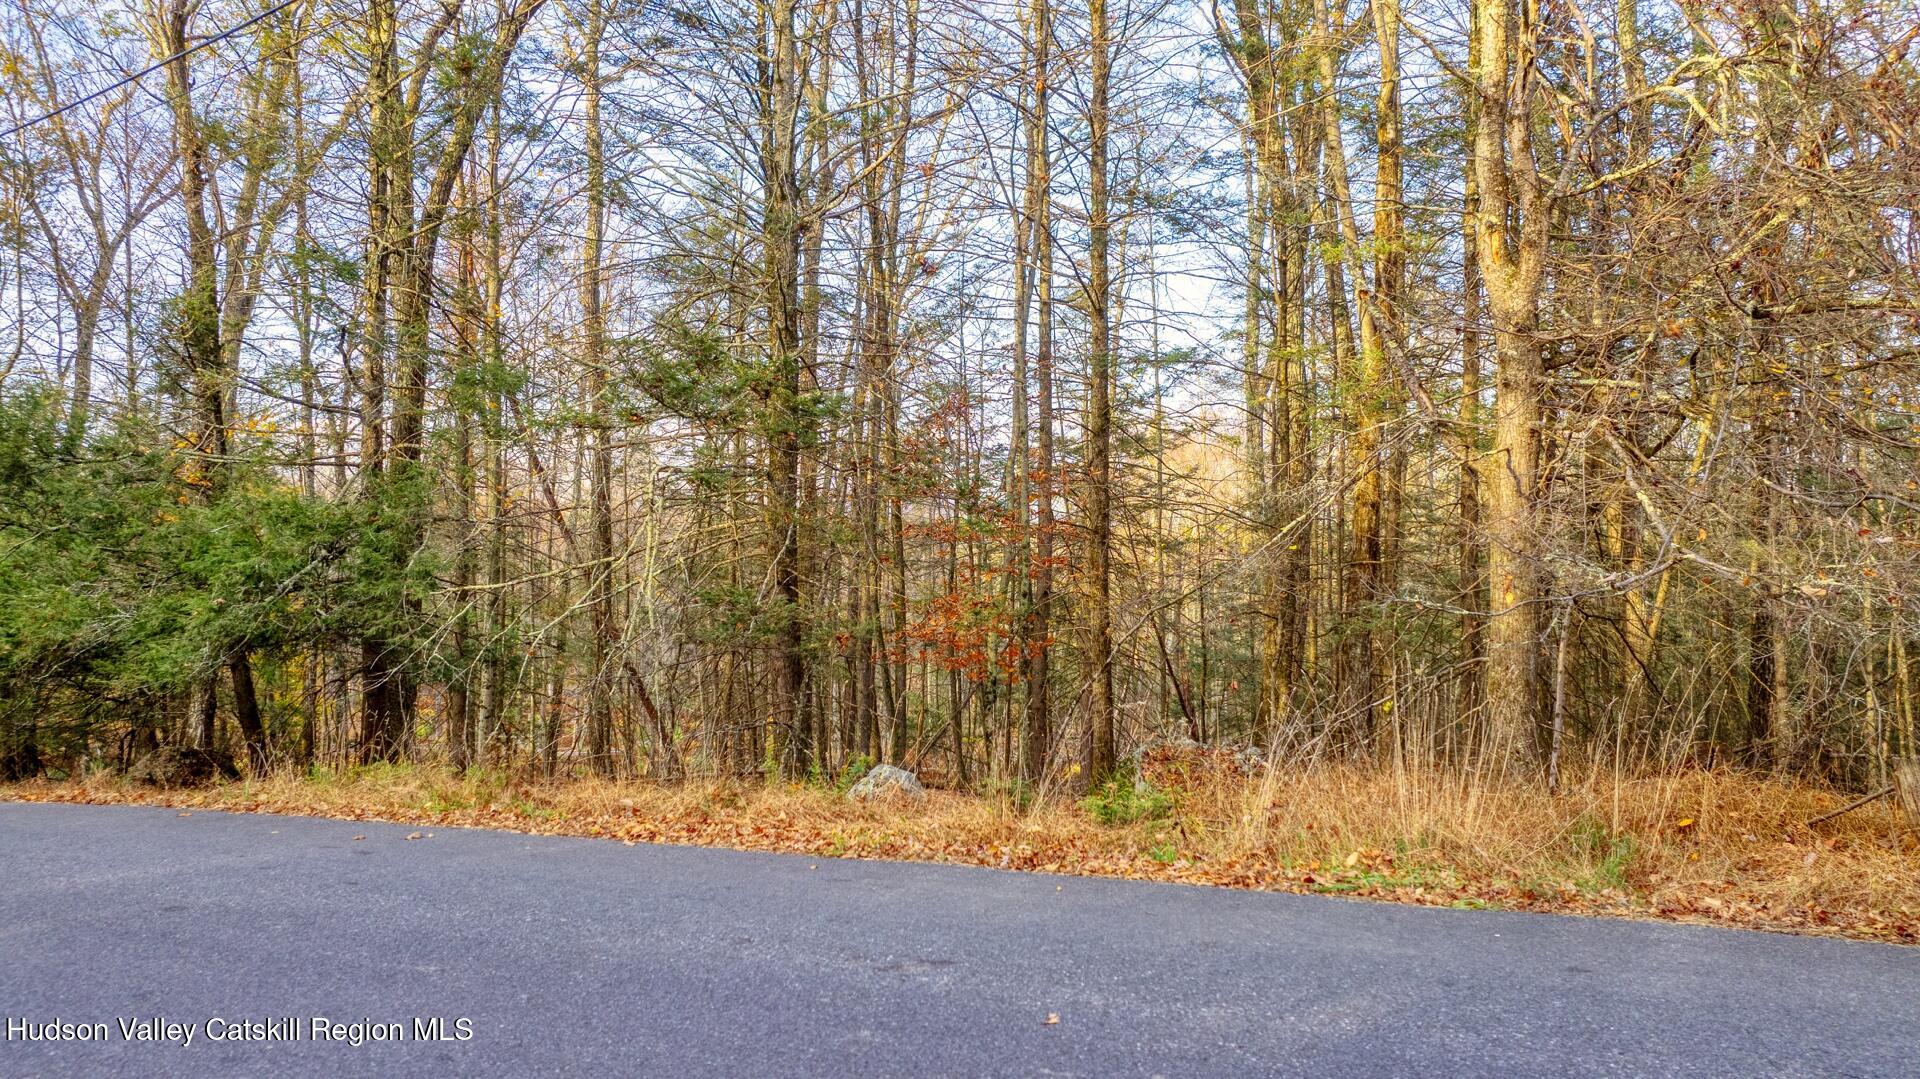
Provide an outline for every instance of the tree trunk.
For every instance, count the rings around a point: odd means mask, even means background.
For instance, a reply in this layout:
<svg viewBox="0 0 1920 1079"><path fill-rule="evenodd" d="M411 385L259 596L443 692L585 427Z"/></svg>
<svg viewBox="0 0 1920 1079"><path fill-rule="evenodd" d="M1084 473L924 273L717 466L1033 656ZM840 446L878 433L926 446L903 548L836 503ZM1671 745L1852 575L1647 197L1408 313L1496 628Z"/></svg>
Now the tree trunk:
<svg viewBox="0 0 1920 1079"><path fill-rule="evenodd" d="M796 120L800 89L794 0L773 0L762 167L766 198L762 238L768 361L766 388L769 499L767 528L778 632L772 728L788 741L781 761L790 774L802 774L813 756L800 724L807 671L805 648L806 625L800 590L800 448L806 421L800 405L799 300L799 239L802 214L796 172Z"/></svg>
<svg viewBox="0 0 1920 1079"><path fill-rule="evenodd" d="M1036 351L1033 375L1036 393L1037 451L1030 461L1027 455L1026 382L1025 378L1027 313L1024 303L1018 306L1017 350L1022 369L1019 381L1021 448L1017 463L1022 521L1030 498L1035 505L1033 561L1020 567L1029 588L1022 641L1026 659L1026 698L1022 721L1020 777L1034 785L1045 777L1051 745L1048 666L1053 536L1052 342L1051 309L1051 164L1048 109L1053 17L1047 0L1031 0L1027 18L1033 61L1033 86L1027 125L1027 189L1023 213L1031 261L1019 272L1036 302ZM1036 481L1030 491L1028 477Z"/></svg>
<svg viewBox="0 0 1920 1079"><path fill-rule="evenodd" d="M607 207L605 169L602 152L600 42L606 24L602 0L590 0L583 33L585 50L580 62L585 99L587 202L580 291L583 320L583 355L592 429L591 508L587 602L591 617L587 731L587 753L591 769L600 776L614 775L612 695L616 641L612 507L612 459L603 284L602 247Z"/></svg>
<svg viewBox="0 0 1920 1079"><path fill-rule="evenodd" d="M1110 48L1106 0L1092 0L1089 8L1092 60L1089 112L1090 232L1088 304L1091 329L1087 426L1086 556L1087 628L1086 660L1091 687L1089 698L1090 732L1087 773L1088 783L1097 785L1113 772L1117 762L1110 618L1111 474L1111 401L1114 363L1110 303L1108 160Z"/></svg>
<svg viewBox="0 0 1920 1079"><path fill-rule="evenodd" d="M248 752L250 776L261 779L268 771L270 760L268 738L257 703L254 679L248 655L243 649L228 664L235 707L235 717Z"/></svg>
<svg viewBox="0 0 1920 1079"><path fill-rule="evenodd" d="M1531 40L1538 28L1522 24L1523 41L1514 41L1511 0L1475 0L1475 19L1480 52L1474 75L1482 111L1474 132L1474 157L1479 197L1475 221L1477 255L1494 328L1496 369L1494 448L1484 473L1491 601L1486 629L1488 722L1483 752L1490 765L1503 768L1537 753L1540 735L1541 545L1536 514L1543 374L1536 330L1550 214L1534 164L1529 113Z"/></svg>

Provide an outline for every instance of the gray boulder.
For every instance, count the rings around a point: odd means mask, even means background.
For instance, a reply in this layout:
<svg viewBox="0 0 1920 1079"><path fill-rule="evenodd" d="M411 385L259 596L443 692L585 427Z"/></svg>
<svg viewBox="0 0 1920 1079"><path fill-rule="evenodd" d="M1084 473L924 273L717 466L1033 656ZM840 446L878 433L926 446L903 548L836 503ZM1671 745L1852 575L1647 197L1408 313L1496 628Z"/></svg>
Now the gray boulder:
<svg viewBox="0 0 1920 1079"><path fill-rule="evenodd" d="M1256 746L1245 746L1234 752L1235 760L1240 770L1250 775L1263 771L1270 763L1267 754Z"/></svg>
<svg viewBox="0 0 1920 1079"><path fill-rule="evenodd" d="M852 801L865 802L877 799L902 798L913 801L923 800L926 796L924 788L914 773L891 765L881 764L874 767L849 789L847 796Z"/></svg>
<svg viewBox="0 0 1920 1079"><path fill-rule="evenodd" d="M131 767L127 773L129 780L163 788L186 787L204 785L218 778L237 779L240 774L231 760L219 754L199 748L179 746L164 746L144 756Z"/></svg>

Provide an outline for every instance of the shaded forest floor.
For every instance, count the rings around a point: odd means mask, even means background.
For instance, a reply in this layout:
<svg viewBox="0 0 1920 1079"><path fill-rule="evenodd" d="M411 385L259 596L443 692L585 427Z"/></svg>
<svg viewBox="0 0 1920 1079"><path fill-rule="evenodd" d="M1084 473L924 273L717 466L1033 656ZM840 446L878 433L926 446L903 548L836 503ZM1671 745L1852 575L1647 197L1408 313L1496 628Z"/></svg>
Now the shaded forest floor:
<svg viewBox="0 0 1920 1079"><path fill-rule="evenodd" d="M1227 754L1149 755L1140 767L1145 781L1082 800L1043 797L1022 808L1011 798L932 791L924 801L854 805L832 786L696 781L683 783L525 782L490 773L458 774L427 766L380 766L161 792L111 777L0 785L1 799L149 805L391 821L428 827L492 827L528 832L870 859L910 860L1359 897L1431 905L1666 919L1920 944L1920 836L1886 800L1809 829L1805 821L1846 803L1839 793L1785 780L1716 770L1627 778L1599 770L1578 776L1556 797L1533 783L1504 783L1454 774L1339 765L1244 775Z"/></svg>

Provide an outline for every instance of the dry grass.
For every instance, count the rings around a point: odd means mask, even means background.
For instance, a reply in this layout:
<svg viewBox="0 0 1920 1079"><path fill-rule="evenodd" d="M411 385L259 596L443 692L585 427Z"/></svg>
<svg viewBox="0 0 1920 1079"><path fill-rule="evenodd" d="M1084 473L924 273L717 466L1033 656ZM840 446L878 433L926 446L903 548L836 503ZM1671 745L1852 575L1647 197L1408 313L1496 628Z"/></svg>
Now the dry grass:
<svg viewBox="0 0 1920 1079"><path fill-rule="evenodd" d="M1920 942L1920 840L1886 800L1809 830L1804 821L1843 803L1833 792L1782 780L1709 770L1627 778L1602 771L1580 776L1556 797L1533 783L1501 783L1454 774L1329 766L1241 775L1226 757L1203 754L1149 756L1142 769L1152 786L1145 795L1122 792L1093 807L1054 797L1020 808L1010 799L933 792L923 804L856 805L821 787L735 783L648 785L598 782L526 783L491 774L461 776L429 767L383 767L232 783L195 791L155 792L109 778L0 787L0 799L163 804L187 808L280 812L440 826L504 827L523 831L863 858L920 860L1254 888L1353 895L1419 903L1690 920L1913 943Z"/></svg>

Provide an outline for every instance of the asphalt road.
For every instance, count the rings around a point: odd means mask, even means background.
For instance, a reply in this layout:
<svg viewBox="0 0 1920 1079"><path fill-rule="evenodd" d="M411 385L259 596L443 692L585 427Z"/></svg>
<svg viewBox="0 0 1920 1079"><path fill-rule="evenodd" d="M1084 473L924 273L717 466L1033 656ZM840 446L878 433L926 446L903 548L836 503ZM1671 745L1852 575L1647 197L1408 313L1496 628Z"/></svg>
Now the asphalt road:
<svg viewBox="0 0 1920 1079"><path fill-rule="evenodd" d="M413 841L414 827L141 808L0 803L0 1075L452 1074L783 1075L1479 1074L1914 1075L1920 1072L1920 949L1672 925L1467 911L927 865L874 863L445 829ZM192 1043L124 1040L120 1019L191 1024ZM106 1025L102 1041L27 1040L48 1021ZM400 1024L401 1040L351 1042L353 1023ZM444 1041L413 1023L439 1017Z"/></svg>

